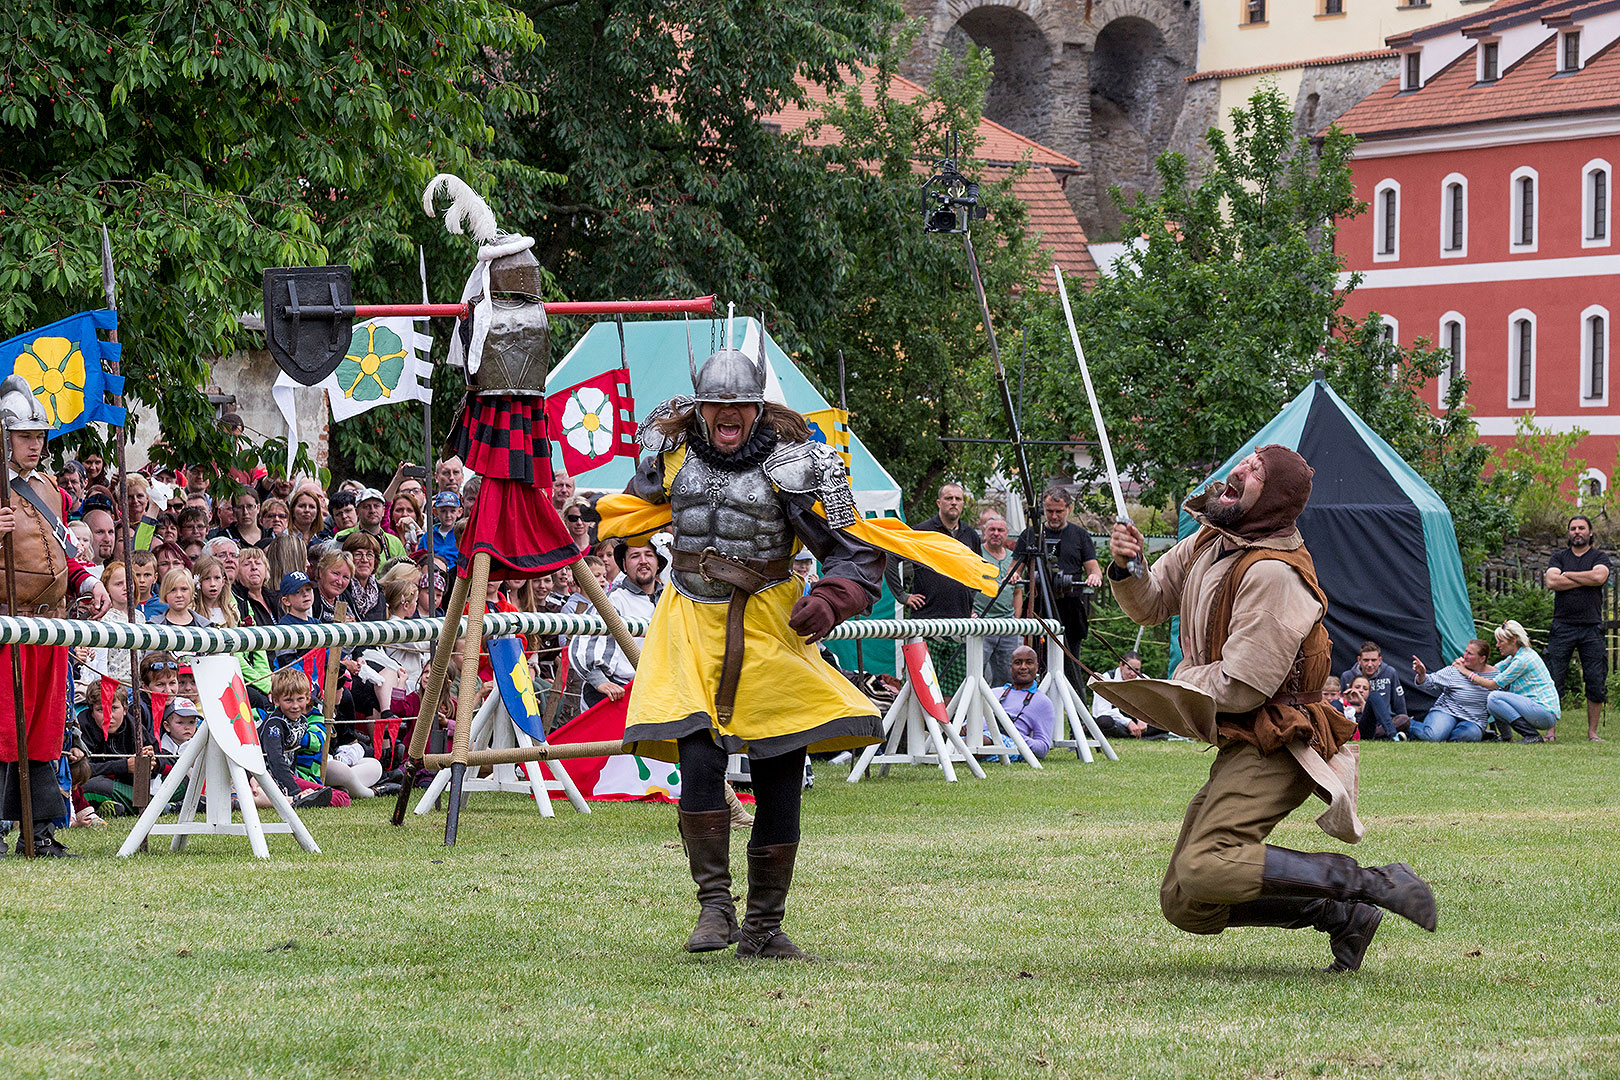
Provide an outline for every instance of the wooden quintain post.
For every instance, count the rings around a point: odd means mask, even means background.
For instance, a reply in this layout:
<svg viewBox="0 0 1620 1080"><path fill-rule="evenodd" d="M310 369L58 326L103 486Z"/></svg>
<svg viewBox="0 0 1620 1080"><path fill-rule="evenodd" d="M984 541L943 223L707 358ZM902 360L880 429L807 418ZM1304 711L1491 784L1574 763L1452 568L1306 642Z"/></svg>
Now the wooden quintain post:
<svg viewBox="0 0 1620 1080"><path fill-rule="evenodd" d="M126 593L125 611L129 624L135 624L136 590L133 566L133 535L140 522L129 520L129 505L126 473L127 413L126 424L116 426L115 461L118 477L119 516L124 522L122 549ZM150 797L152 761L142 753L145 743L144 724L136 722L135 727L135 748L133 776L133 805L137 811L145 810ZM101 232L101 255L103 288L108 309L117 312L116 286L108 229L103 225ZM130 648L129 653L130 664L131 716L138 721L140 717L138 679L140 656L138 649ZM108 361L113 376L121 374L121 361ZM120 340L116 324L109 334L109 340L115 344ZM125 406L125 397L121 394L113 397L114 405Z"/></svg>
<svg viewBox="0 0 1620 1080"><path fill-rule="evenodd" d="M17 750L18 782L20 805L19 821L21 853L28 859L34 858L34 826L27 725L23 702L23 689L19 645L13 644L8 647L11 662L12 696ZM13 530L5 535L6 558L5 577L7 613L17 615L15 568L16 553ZM0 454L0 509L9 509L11 505L10 469L11 447L11 432L6 428Z"/></svg>

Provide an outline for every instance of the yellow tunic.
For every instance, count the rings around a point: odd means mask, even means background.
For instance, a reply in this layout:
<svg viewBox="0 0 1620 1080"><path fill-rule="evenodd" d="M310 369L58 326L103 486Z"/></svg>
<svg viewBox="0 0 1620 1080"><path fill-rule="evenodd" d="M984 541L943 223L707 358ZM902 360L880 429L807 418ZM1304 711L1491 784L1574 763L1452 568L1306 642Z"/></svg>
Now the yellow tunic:
<svg viewBox="0 0 1620 1080"><path fill-rule="evenodd" d="M792 606L803 594L803 584L796 576L750 597L745 608L743 661L731 720L722 727L714 716L724 653L727 603L700 603L666 587L649 626L628 707L625 741L629 753L676 762L676 738L708 728L726 751L767 758L802 747L821 753L854 748L881 741L881 721L870 700L787 625ZM861 541L923 561L971 586L994 594L998 570L947 536L912 532L899 522L859 520L844 530ZM671 522L671 506L627 494L604 496L597 505L600 538L645 536ZM684 448L662 453L665 493L684 463Z"/></svg>

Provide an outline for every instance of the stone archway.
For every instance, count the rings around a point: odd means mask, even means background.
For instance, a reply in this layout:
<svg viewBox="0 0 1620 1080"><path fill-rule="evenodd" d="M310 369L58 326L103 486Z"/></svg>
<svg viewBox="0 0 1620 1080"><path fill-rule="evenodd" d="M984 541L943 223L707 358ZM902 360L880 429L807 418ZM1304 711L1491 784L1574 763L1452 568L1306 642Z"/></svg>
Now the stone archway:
<svg viewBox="0 0 1620 1080"><path fill-rule="evenodd" d="M1089 101L1092 199L1095 210L1090 226L1103 235L1112 235L1124 218L1108 196L1109 189L1117 185L1128 198L1156 188L1155 159L1168 148L1185 98L1185 78L1190 68L1173 54L1158 25L1135 15L1116 18L1104 25L1097 35L1091 56Z"/></svg>
<svg viewBox="0 0 1620 1080"><path fill-rule="evenodd" d="M994 4L967 9L945 35L943 51L960 54L972 43L990 52L994 59L992 82L985 99L985 117L1042 143L1048 138L1053 101L1051 84L1052 48L1045 32L1032 16L1016 7Z"/></svg>

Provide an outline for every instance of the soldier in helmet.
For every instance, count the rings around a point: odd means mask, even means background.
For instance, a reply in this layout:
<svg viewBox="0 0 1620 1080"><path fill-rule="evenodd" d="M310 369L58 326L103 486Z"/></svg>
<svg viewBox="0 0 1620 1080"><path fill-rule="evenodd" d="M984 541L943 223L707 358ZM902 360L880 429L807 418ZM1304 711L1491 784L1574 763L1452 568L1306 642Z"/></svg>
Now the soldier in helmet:
<svg viewBox="0 0 1620 1080"><path fill-rule="evenodd" d="M654 612L628 708L625 750L681 763L679 822L701 908L687 950L718 951L736 942L738 957L802 958L806 955L780 930L800 839L800 804L806 751L857 748L880 740L881 722L870 702L820 656L814 644L845 619L864 613L879 595L886 556L857 514L843 462L833 450L811 439L801 414L765 399L764 328L756 355L723 347L698 368L688 349L695 394L661 403L643 422L638 437L647 451L625 496L607 496L598 502L602 538L642 534L672 520L675 527L670 582ZM748 754L757 813L747 850L748 902L739 928L731 892L728 816L722 788L729 753ZM995 570L950 538L930 533L934 551L906 550L926 563L954 562L958 578L994 590ZM803 548L820 560L824 575L807 590L792 572L793 556Z"/></svg>
<svg viewBox="0 0 1620 1080"><path fill-rule="evenodd" d="M63 522L69 501L52 476L39 470L50 425L28 382L13 374L0 381L0 418L9 454L9 507L0 511L0 536L9 535L11 541L0 548L0 559L14 558L15 596L0 597L0 614L62 618L68 591L89 597L90 614L97 617L110 603L106 591L90 574ZM67 646L0 646L0 819L22 819L22 770L27 767L35 857L61 857L69 854L53 835L53 820L65 814L64 800L57 784L56 765L64 744L69 659ZM26 754L19 751L13 697L20 697L27 730ZM12 684L11 649L19 650L21 686Z"/></svg>

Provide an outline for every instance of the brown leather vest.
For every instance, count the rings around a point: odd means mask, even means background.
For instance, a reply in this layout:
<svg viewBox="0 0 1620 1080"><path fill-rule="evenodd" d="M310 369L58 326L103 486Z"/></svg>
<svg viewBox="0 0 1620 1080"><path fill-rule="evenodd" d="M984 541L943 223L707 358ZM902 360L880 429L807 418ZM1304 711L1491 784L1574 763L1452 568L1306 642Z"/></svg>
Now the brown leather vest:
<svg viewBox="0 0 1620 1080"><path fill-rule="evenodd" d="M1256 745L1263 753L1269 754L1303 737L1324 759L1332 757L1356 726L1324 700L1321 691L1332 669L1331 639L1320 617L1303 639L1290 671L1269 701L1250 713L1218 713L1217 726L1220 734ZM1257 563L1271 559L1290 565L1326 613L1329 601L1315 574L1313 560L1304 546L1289 551L1266 548L1247 548L1232 557L1234 565L1219 585L1208 628L1211 662L1219 661L1229 633L1235 599L1244 574ZM1195 552L1219 541L1219 532L1207 527L1195 542Z"/></svg>
<svg viewBox="0 0 1620 1080"><path fill-rule="evenodd" d="M14 492L8 492L10 506L15 512L16 524L8 543L0 543L0 575L12 550L16 552L16 611L3 595L4 577L0 576L0 613L28 616L58 616L65 613L64 601L68 587L68 567L66 553L54 534L51 523L26 499ZM46 506L58 511L62 497L53 477L38 472L30 484Z"/></svg>

